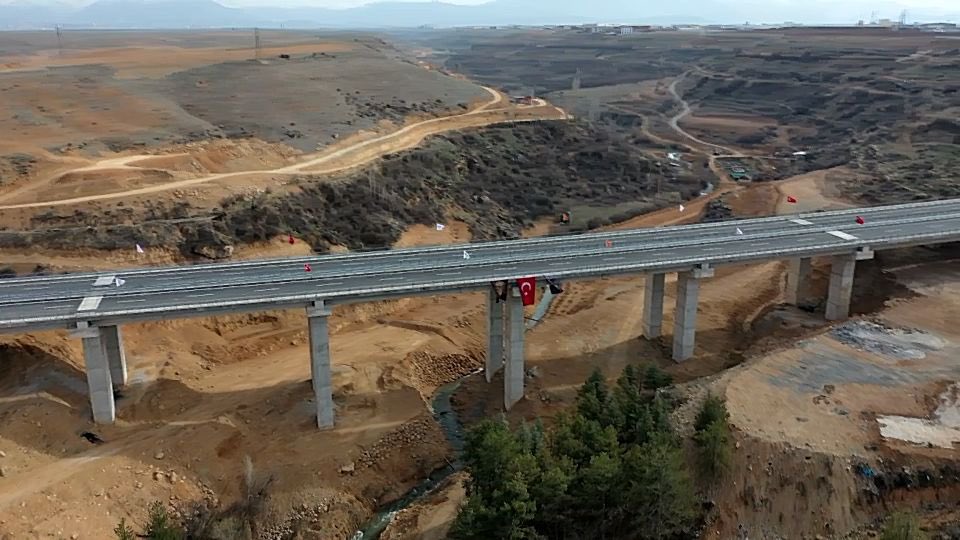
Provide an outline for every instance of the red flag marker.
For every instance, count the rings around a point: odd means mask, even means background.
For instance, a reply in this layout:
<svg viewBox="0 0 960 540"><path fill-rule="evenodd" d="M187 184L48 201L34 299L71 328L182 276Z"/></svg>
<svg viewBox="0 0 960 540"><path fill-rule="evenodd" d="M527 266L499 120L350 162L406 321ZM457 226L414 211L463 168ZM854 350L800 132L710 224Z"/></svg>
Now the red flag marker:
<svg viewBox="0 0 960 540"><path fill-rule="evenodd" d="M523 278L518 278L517 283L520 290L521 299L524 306L529 306L534 304L536 299L536 277L525 277Z"/></svg>
<svg viewBox="0 0 960 540"><path fill-rule="evenodd" d="M605 243L605 247L609 247L608 248L613 246L613 242L610 240L606 240Z"/></svg>
<svg viewBox="0 0 960 540"><path fill-rule="evenodd" d="M291 246L292 245L295 243L294 237L292 235L288 235L288 242Z"/></svg>
<svg viewBox="0 0 960 540"><path fill-rule="evenodd" d="M307 272L311 272L312 270L311 265L308 263L307 262L304 266L304 271Z"/></svg>
<svg viewBox="0 0 960 540"><path fill-rule="evenodd" d="M787 196L786 200L787 200L788 203L797 203L797 199L795 197L791 196Z"/></svg>
<svg viewBox="0 0 960 540"><path fill-rule="evenodd" d="M860 216L856 216L856 222L861 225L865 223L865 220Z"/></svg>

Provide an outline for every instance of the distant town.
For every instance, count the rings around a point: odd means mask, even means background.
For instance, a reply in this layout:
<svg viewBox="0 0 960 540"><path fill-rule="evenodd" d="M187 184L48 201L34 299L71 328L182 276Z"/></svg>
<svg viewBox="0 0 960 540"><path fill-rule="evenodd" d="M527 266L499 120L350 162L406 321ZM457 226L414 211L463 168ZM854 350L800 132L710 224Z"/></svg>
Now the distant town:
<svg viewBox="0 0 960 540"><path fill-rule="evenodd" d="M882 18L869 21L861 20L854 24L845 25L841 24L807 25L787 21L779 24L751 24L747 21L743 24L706 24L644 25L609 23L596 23L561 25L543 25L535 27L548 30L611 35L627 35L635 33L667 31L746 31L773 30L791 28L842 30L859 29L869 30L880 29L895 31L916 31L942 33L960 33L957 23L944 22L928 23L906 23L903 19L897 20ZM475 29L513 29L532 28L528 25L500 25L498 26L474 26L468 27ZM420 29L433 29L433 25L421 25Z"/></svg>

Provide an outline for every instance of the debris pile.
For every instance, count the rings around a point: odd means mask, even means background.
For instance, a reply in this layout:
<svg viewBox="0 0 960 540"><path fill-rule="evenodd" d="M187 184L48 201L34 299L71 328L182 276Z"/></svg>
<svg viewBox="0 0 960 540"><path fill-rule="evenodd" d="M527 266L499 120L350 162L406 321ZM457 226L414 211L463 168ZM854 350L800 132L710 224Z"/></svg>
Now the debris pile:
<svg viewBox="0 0 960 540"><path fill-rule="evenodd" d="M862 320L847 322L833 329L831 335L840 342L856 349L879 355L906 360L923 358L927 351L936 350L941 348L945 345L941 339L918 330L893 328L877 322Z"/></svg>
<svg viewBox="0 0 960 540"><path fill-rule="evenodd" d="M705 212L701 222L716 222L729 220L735 218L732 209L721 199L714 199L707 204Z"/></svg>

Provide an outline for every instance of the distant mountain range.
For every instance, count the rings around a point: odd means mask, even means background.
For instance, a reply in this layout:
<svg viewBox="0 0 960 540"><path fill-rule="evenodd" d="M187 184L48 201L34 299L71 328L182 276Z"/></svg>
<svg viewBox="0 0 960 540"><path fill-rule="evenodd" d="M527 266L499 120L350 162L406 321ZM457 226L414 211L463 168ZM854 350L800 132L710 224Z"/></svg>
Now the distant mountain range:
<svg viewBox="0 0 960 540"><path fill-rule="evenodd" d="M378 2L351 9L255 7L235 8L222 5L213 0L101 0L79 7L48 0L16 0L12 3L0 3L0 29L51 28L58 24L68 28L213 28L236 27L341 28L373 28L433 26L572 24L592 22L616 22L640 24L778 22L856 22L859 6L842 1L839 8L826 12L817 2L803 2L786 12L778 2L748 3L736 0L679 0L651 3L634 0L496 0L478 5L460 5L441 2ZM960 12L914 11L910 12L910 20L957 21L960 17ZM883 8L883 13L895 19L903 7L894 0L881 0L867 5Z"/></svg>

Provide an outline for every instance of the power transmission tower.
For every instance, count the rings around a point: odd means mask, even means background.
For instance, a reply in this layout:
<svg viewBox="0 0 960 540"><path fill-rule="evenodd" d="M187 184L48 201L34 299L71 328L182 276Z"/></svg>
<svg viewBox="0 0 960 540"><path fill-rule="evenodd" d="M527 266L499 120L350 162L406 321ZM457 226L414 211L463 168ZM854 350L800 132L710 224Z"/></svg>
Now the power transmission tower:
<svg viewBox="0 0 960 540"><path fill-rule="evenodd" d="M261 43L261 38L259 28L254 28L255 52L255 59L260 59Z"/></svg>
<svg viewBox="0 0 960 540"><path fill-rule="evenodd" d="M58 56L62 56L63 49L62 44L62 28L58 23L55 27L58 44Z"/></svg>

